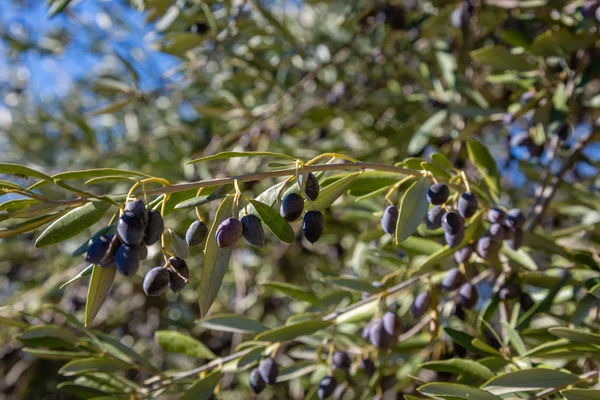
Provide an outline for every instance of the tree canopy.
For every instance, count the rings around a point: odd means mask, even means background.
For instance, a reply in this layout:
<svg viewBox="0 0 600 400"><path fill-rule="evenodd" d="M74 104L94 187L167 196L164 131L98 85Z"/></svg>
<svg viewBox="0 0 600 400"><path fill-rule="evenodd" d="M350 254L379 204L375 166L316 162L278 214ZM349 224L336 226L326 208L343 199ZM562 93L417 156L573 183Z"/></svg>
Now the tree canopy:
<svg viewBox="0 0 600 400"><path fill-rule="evenodd" d="M0 4L0 312L0 392L6 399L79 398L109 399L316 398L359 399L599 399L600 221L600 7L596 0L331 1L69 0L7 0Z"/></svg>

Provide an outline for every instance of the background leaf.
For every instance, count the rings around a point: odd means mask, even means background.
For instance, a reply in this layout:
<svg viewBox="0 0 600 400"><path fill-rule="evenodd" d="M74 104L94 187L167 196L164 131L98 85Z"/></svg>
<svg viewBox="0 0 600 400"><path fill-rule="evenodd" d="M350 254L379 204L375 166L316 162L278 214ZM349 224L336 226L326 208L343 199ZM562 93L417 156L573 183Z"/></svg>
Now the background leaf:
<svg viewBox="0 0 600 400"><path fill-rule="evenodd" d="M158 344L168 352L184 354L201 359L212 359L217 356L201 342L185 334L176 331L162 330L155 332L155 339Z"/></svg>

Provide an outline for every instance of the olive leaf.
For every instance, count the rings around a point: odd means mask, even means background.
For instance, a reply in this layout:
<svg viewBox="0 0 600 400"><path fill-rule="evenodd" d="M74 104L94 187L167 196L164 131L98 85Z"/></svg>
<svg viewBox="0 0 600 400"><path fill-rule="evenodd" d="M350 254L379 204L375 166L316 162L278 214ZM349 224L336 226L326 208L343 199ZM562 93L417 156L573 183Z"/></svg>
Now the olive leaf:
<svg viewBox="0 0 600 400"><path fill-rule="evenodd" d="M202 317L207 314L219 291L223 278L228 267L232 251L231 247L222 248L218 247L216 240L216 230L221 223L232 215L233 201L233 197L227 197L221 203L217 211L206 241L204 253L204 267L201 276L199 294L200 292L199 303Z"/></svg>
<svg viewBox="0 0 600 400"><path fill-rule="evenodd" d="M294 243L295 239L294 231L289 223L275 210L267 205L256 200L250 200L250 202L254 208L254 209L262 221L271 231L277 238L286 243Z"/></svg>
<svg viewBox="0 0 600 400"><path fill-rule="evenodd" d="M116 274L116 268L112 267L108 268L96 266L94 265L89 285L86 302L85 315L85 326L87 327L95 317L107 298Z"/></svg>
<svg viewBox="0 0 600 400"><path fill-rule="evenodd" d="M109 203L98 201L92 201L84 205L73 209L50 225L38 238L35 244L36 247L43 247L63 241L74 236L98 222L110 207Z"/></svg>
<svg viewBox="0 0 600 400"><path fill-rule="evenodd" d="M427 200L427 192L429 188L429 181L424 178L419 178L406 190L400 202L398 219L396 227L395 238L396 244L406 239L414 233L423 220L429 207Z"/></svg>

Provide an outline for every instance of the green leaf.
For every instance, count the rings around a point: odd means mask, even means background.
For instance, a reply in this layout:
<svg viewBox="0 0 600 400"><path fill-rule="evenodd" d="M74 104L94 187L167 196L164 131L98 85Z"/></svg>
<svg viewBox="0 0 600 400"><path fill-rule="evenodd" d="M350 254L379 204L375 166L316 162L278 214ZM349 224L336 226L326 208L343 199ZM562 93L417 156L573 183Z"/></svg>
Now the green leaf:
<svg viewBox="0 0 600 400"><path fill-rule="evenodd" d="M310 292L307 288L292 284L288 283L280 282L261 282L260 286L273 289L285 294L295 299L313 304L314 305L320 305L321 303L317 297Z"/></svg>
<svg viewBox="0 0 600 400"><path fill-rule="evenodd" d="M25 189L18 185L12 182L5 180L0 179L0 189L8 189L25 190Z"/></svg>
<svg viewBox="0 0 600 400"><path fill-rule="evenodd" d="M87 327L96 316L107 297L115 277L116 273L116 268L114 267L107 268L96 266L94 266L91 277L87 294L85 314L85 326Z"/></svg>
<svg viewBox="0 0 600 400"><path fill-rule="evenodd" d="M63 241L74 236L98 222L110 207L110 203L93 201L70 211L46 228L38 238L35 244L36 247L43 247Z"/></svg>
<svg viewBox="0 0 600 400"><path fill-rule="evenodd" d="M156 368L147 360L131 348L120 342L119 338L100 332L93 333L101 340L100 344L104 350L106 352L123 361L133 364L138 364L150 370L156 370Z"/></svg>
<svg viewBox="0 0 600 400"><path fill-rule="evenodd" d="M466 143L469 157L484 179L494 197L499 197L499 175L495 161L487 148L480 142L477 139L469 138Z"/></svg>
<svg viewBox="0 0 600 400"><path fill-rule="evenodd" d="M531 321L534 315L539 312L544 312L549 309L552 305L554 299L561 289L571 278L567 275L566 275L558 281L541 302L536 302L532 308L528 311L523 314L519 319L517 325L515 328L518 332L519 331L527 327Z"/></svg>
<svg viewBox="0 0 600 400"><path fill-rule="evenodd" d="M96 109L87 113L91 116L95 116L105 114L111 114L115 112L120 110L130 104L138 100L138 97L134 95L128 95L130 96L123 97L107 104L105 106Z"/></svg>
<svg viewBox="0 0 600 400"><path fill-rule="evenodd" d="M478 354L481 354L486 356L491 355L497 355L497 351L491 347L491 351L487 348L479 348L483 346L476 347L473 342L476 338L470 335L452 328L448 327L444 327L444 330L453 341L466 349Z"/></svg>
<svg viewBox="0 0 600 400"><path fill-rule="evenodd" d="M517 351L520 356L526 355L527 349L523 341L516 330L509 324L505 322L502 323L510 342Z"/></svg>
<svg viewBox="0 0 600 400"><path fill-rule="evenodd" d="M165 228L166 241L165 245L170 248L176 256L182 259L186 259L189 255L189 251L187 243L175 232L169 228Z"/></svg>
<svg viewBox="0 0 600 400"><path fill-rule="evenodd" d="M365 280L353 277L333 277L324 279L325 283L334 285L350 291L362 292L373 293L377 293L382 289L374 287L370 282Z"/></svg>
<svg viewBox="0 0 600 400"><path fill-rule="evenodd" d="M49 347L53 348L58 347L64 347L73 346L78 341L78 337L74 335L66 329L53 325L42 325L38 326L35 326L28 329L15 337L27 346L34 346Z"/></svg>
<svg viewBox="0 0 600 400"><path fill-rule="evenodd" d="M443 168L434 163L428 162L423 162L422 165L422 169L431 172L432 175L436 178L443 180L449 180L451 179L451 175Z"/></svg>
<svg viewBox="0 0 600 400"><path fill-rule="evenodd" d="M295 235L293 230L289 223L276 211L267 205L255 200L249 200L259 217L277 238L286 243L294 243L295 239Z"/></svg>
<svg viewBox="0 0 600 400"><path fill-rule="evenodd" d="M429 383L422 386L417 389L420 393L434 398L451 399L485 400L500 400L501 398L492 394L477 388L465 385L450 383L439 383Z"/></svg>
<svg viewBox="0 0 600 400"><path fill-rule="evenodd" d="M15 211L23 209L34 204L38 204L40 200L32 199L15 199L9 200L4 202L0 204L0 211L6 211L7 213L11 213Z"/></svg>
<svg viewBox="0 0 600 400"><path fill-rule="evenodd" d="M450 162L446 156L440 153L435 152L435 153L430 154L430 159L434 162L440 165L449 169L454 169L454 165Z"/></svg>
<svg viewBox="0 0 600 400"><path fill-rule="evenodd" d="M254 201L255 200L272 207L277 203L278 199L277 195L282 190L286 183L286 181L282 181L270 187L255 197ZM247 208L249 214L256 214L256 210L255 210L253 205L249 204ZM246 214L244 209L240 213L240 217Z"/></svg>
<svg viewBox="0 0 600 400"><path fill-rule="evenodd" d="M551 334L557 337L567 339L573 342L578 342L597 345L600 345L600 334L596 334L579 330L562 327L555 327L547 329Z"/></svg>
<svg viewBox="0 0 600 400"><path fill-rule="evenodd" d="M218 194L212 193L212 194L201 196L195 197L191 199L183 201L175 206L175 209L181 209L197 207L202 205L207 204L215 200L219 200L224 198L228 196L227 194Z"/></svg>
<svg viewBox="0 0 600 400"><path fill-rule="evenodd" d="M553 28L537 36L534 40L531 46L531 51L536 54L545 57L557 56L564 57L580 49L583 49L598 41L598 36L591 33L585 32L581 34L574 34L567 28L563 28L555 29Z"/></svg>
<svg viewBox="0 0 600 400"><path fill-rule="evenodd" d="M200 46L209 37L206 35L199 35L195 33L176 33L178 34L165 36L165 40L160 49L163 52L181 57L188 51Z"/></svg>
<svg viewBox="0 0 600 400"><path fill-rule="evenodd" d="M361 173L352 173L322 188L317 199L311 203L316 211L323 211L333 204L339 197L345 193L348 187ZM305 208L310 209L310 206L307 199L305 203Z"/></svg>
<svg viewBox="0 0 600 400"><path fill-rule="evenodd" d="M319 319L314 319L294 324L283 326L266 331L259 334L255 337L256 340L267 341L271 342L286 341L294 339L300 336L304 336L312 334L331 325L330 322Z"/></svg>
<svg viewBox="0 0 600 400"><path fill-rule="evenodd" d="M155 331L155 340L162 348L169 352L187 355L201 359L212 359L217 358L215 354L201 342L187 335L176 331L168 330Z"/></svg>
<svg viewBox="0 0 600 400"><path fill-rule="evenodd" d="M508 258L524 267L529 270L534 271L538 270L538 266L530 255L522 247L515 251L511 248L503 241L502 251Z"/></svg>
<svg viewBox="0 0 600 400"><path fill-rule="evenodd" d="M219 314L221 315L216 315L209 318L197 321L197 324L207 329L219 331L239 333L256 333L266 331L268 328L260 322L246 317L232 314Z"/></svg>
<svg viewBox="0 0 600 400"><path fill-rule="evenodd" d="M93 270L94 266L95 265L91 264L84 269L75 276L60 286L60 289L62 289L66 286L72 283L90 275L91 275Z"/></svg>
<svg viewBox="0 0 600 400"><path fill-rule="evenodd" d="M184 392L180 399L181 400L209 400L212 396L221 376L221 372L219 370L215 370L204 377L196 380L188 390Z"/></svg>
<svg viewBox="0 0 600 400"><path fill-rule="evenodd" d="M320 366L312 361L299 361L281 369L279 372L277 379L277 383L286 382L290 380L296 379L311 373L316 370Z"/></svg>
<svg viewBox="0 0 600 400"><path fill-rule="evenodd" d="M422 264L416 266L420 272L426 272L438 264L443 260L453 255L457 251L468 244L474 237L478 237L484 233L481 222L483 211L480 210L476 215L472 217L472 221L466 229L463 241L460 245L454 248L451 248L447 245L445 245L437 251L426 258Z"/></svg>
<svg viewBox="0 0 600 400"><path fill-rule="evenodd" d="M61 391L64 391L77 396L78 398L89 399L93 399L101 398L108 395L105 392L95 388L83 385L76 384L69 381L59 383L56 387Z"/></svg>
<svg viewBox="0 0 600 400"><path fill-rule="evenodd" d="M589 288L589 293L595 297L599 299L600 299L600 283L598 283L590 289Z"/></svg>
<svg viewBox="0 0 600 400"><path fill-rule="evenodd" d="M25 177L25 179L29 177L39 179L46 181L53 182L53 178L43 173L27 167L18 164L8 163L0 163L0 174L4 174L11 175L21 178Z"/></svg>
<svg viewBox="0 0 600 400"><path fill-rule="evenodd" d="M219 225L232 214L233 198L227 197L221 203L218 209L206 241L204 253L204 266L201 277L199 293L200 294L199 301L201 315L206 316L220 289L223 278L228 267L232 251L232 247L220 248L216 242L216 231Z"/></svg>
<svg viewBox="0 0 600 400"><path fill-rule="evenodd" d="M293 161L297 160L293 157L289 156L285 154L270 152L258 152L260 151L252 152L235 152L228 151L222 152L212 155L192 160L187 162L186 165L189 164L220 159L226 159L244 157L262 157L267 156L287 159Z"/></svg>
<svg viewBox="0 0 600 400"><path fill-rule="evenodd" d="M560 392L567 400L600 400L600 391L591 389L579 389L573 388L575 389L567 389Z"/></svg>
<svg viewBox="0 0 600 400"><path fill-rule="evenodd" d="M48 18L51 18L61 12L70 4L72 0L54 0L48 10Z"/></svg>
<svg viewBox="0 0 600 400"><path fill-rule="evenodd" d="M503 46L497 45L491 45L471 51L470 55L472 59L480 63L489 65L496 69L505 70L510 70L527 71L535 68L535 66L529 62L525 56L511 53L509 49Z"/></svg>
<svg viewBox="0 0 600 400"><path fill-rule="evenodd" d="M440 110L431 116L426 120L423 123L412 136L408 145L407 153L411 155L421 152L429 142L430 137L433 136L435 129L439 127L446 119L448 115L448 110Z"/></svg>
<svg viewBox="0 0 600 400"><path fill-rule="evenodd" d="M41 216L33 219L28 220L20 224L18 224L9 228L0 230L0 239L6 238L18 235L23 233L28 232L48 223L51 222L65 214L68 211L64 210L54 214Z"/></svg>
<svg viewBox="0 0 600 400"><path fill-rule="evenodd" d="M400 202L398 219L396 227L395 238L396 243L402 242L414 233L423 220L429 208L429 204L427 201L427 192L429 188L429 181L423 178L421 178L411 185L405 192Z"/></svg>
<svg viewBox="0 0 600 400"><path fill-rule="evenodd" d="M395 173L380 171L365 171L359 175L348 187L349 194L353 196L361 196L372 193L375 191L388 187L394 184L405 176ZM333 175L323 181L323 186L329 186L324 183L336 181L348 175L346 174L342 174L340 175Z"/></svg>
<svg viewBox="0 0 600 400"><path fill-rule="evenodd" d="M21 320L16 317L0 316L0 325L18 327L23 329L27 329L31 326L28 323Z"/></svg>
<svg viewBox="0 0 600 400"><path fill-rule="evenodd" d="M68 376L80 375L92 372L104 372L109 373L132 368L129 364L122 361L107 358L93 357L74 360L66 364L58 371L61 375Z"/></svg>
<svg viewBox="0 0 600 400"><path fill-rule="evenodd" d="M153 176L139 172L127 170L111 168L100 168L98 169L91 169L65 172L53 175L52 177L54 180L58 179L64 181L69 180L86 179L110 176L124 176L150 178Z"/></svg>
<svg viewBox="0 0 600 400"><path fill-rule="evenodd" d="M527 391L534 391L544 389L557 388L573 384L579 381L579 377L575 375L557 370L542 368L521 370L504 374L494 378L484 384L484 388L491 393L498 395Z"/></svg>
<svg viewBox="0 0 600 400"><path fill-rule="evenodd" d="M423 368L435 371L452 373L470 377L476 379L486 381L492 378L494 374L490 369L474 361L466 359L453 358L453 359L438 361L432 361L424 363L420 366Z"/></svg>

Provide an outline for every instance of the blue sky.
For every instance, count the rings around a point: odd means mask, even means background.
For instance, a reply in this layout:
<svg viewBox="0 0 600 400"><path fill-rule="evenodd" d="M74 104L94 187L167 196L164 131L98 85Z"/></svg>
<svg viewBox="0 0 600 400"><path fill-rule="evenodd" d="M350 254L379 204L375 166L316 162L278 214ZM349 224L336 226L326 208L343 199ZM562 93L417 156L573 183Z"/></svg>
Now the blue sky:
<svg viewBox="0 0 600 400"><path fill-rule="evenodd" d="M145 21L146 15L128 6L125 0L98 1L94 0L81 1L69 9L68 14L60 14L51 19L47 17L46 1L32 0L25 1L9 0L0 0L0 35L4 38L9 37L19 42L36 44L19 55L16 61L19 67L15 67L7 56L10 45L6 40L0 41L0 86L21 79L26 81L26 93L37 101L47 102L66 95L73 82L94 75L99 71L122 71L126 73L122 63L114 56L115 52L139 66L140 84L142 90L150 90L164 86L166 82L163 73L181 62L177 58L151 50L150 45L158 36L153 30L153 26ZM67 46L61 51L50 54L45 48L51 47L52 36L61 34L69 38ZM117 18L119 29L115 29Z"/></svg>

